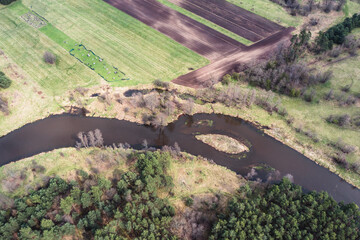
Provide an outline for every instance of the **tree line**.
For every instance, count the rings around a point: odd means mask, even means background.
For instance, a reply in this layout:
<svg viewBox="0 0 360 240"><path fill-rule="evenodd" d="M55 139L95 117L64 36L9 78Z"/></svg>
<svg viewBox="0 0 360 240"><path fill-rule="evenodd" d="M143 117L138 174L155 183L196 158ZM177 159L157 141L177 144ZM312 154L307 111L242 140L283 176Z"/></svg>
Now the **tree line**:
<svg viewBox="0 0 360 240"><path fill-rule="evenodd" d="M280 5L290 10L290 14L295 16L299 14L299 15L306 16L310 14L312 12L316 10L320 10L326 13L328 13L332 11L341 11L346 2L346 0L324 0L320 1L314 0L303 1L297 0L271 0L271 1Z"/></svg>
<svg viewBox="0 0 360 240"><path fill-rule="evenodd" d="M7 5L17 0L0 0L0 4Z"/></svg>
<svg viewBox="0 0 360 240"><path fill-rule="evenodd" d="M351 18L347 18L342 22L330 28L326 31L324 32L320 32L316 40L315 52L320 53L324 52L333 48L334 44L343 44L345 41L347 35L352 32L353 29L358 28L360 27L360 14L354 14Z"/></svg>

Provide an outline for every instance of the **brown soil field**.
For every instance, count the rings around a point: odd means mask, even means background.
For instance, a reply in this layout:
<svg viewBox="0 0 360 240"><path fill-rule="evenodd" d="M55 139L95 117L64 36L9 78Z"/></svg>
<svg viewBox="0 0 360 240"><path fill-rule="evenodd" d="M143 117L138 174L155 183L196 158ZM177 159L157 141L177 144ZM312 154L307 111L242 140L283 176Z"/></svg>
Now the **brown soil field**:
<svg viewBox="0 0 360 240"><path fill-rule="evenodd" d="M212 61L227 53L234 51L236 49L244 49L245 46L237 41L206 26L162 4L155 0L104 0L108 3L129 15L150 26L160 32L166 35L188 48L194 51Z"/></svg>
<svg viewBox="0 0 360 240"><path fill-rule="evenodd" d="M222 27L253 42L256 42L273 34L283 29L283 27L273 22L234 5L224 0L168 0L171 2Z"/></svg>
<svg viewBox="0 0 360 240"><path fill-rule="evenodd" d="M291 33L295 28L284 28L279 25L245 10L223 0L169 0L180 5L184 3L194 4L204 9L197 14L203 14L208 19L222 26L232 30L241 36L255 37L258 41L254 44L248 47L231 38L184 15L162 4L156 0L103 0L106 2L164 34L190 49L205 57L211 61L211 64L173 80L174 83L195 88L200 88L208 86L217 82L227 73L237 67L246 65L268 57L276 49L278 45L285 42L288 43L291 38Z"/></svg>

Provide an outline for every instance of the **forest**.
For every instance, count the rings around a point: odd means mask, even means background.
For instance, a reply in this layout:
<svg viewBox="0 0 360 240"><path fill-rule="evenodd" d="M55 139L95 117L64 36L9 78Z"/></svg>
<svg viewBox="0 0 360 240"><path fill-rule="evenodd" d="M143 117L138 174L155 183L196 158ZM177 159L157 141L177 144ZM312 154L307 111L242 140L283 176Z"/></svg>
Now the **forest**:
<svg viewBox="0 0 360 240"><path fill-rule="evenodd" d="M351 204L346 205L335 201L325 192L315 193L317 192L304 193L300 187L293 184L285 177L280 183L266 187L262 193L258 190L253 191L249 188L244 188L246 198L240 195L234 197L229 201L227 211L220 214L218 222L213 226L210 239L276 239L299 240L322 239L322 240L339 239L359 239L360 235L360 212L358 206Z"/></svg>
<svg viewBox="0 0 360 240"><path fill-rule="evenodd" d="M115 170L110 179L102 177L79 170L75 179L69 182L57 177L51 178L46 186L23 197L14 199L12 206L0 211L0 239L58 239L72 236L73 239L178 239L173 232L172 224L174 217L183 213L175 209L169 199L173 194L173 179L166 173L173 158L170 152L145 150L130 152L126 160L130 166L128 171ZM247 184L240 188L233 196L229 196L227 207L218 206L207 210L217 214L217 218L210 221L212 228L209 239L358 239L360 235L360 211L355 204L336 203L327 193L304 193L300 187L291 183L286 177L280 183L271 185L259 184ZM193 195L183 199L185 206L190 209L193 203Z"/></svg>

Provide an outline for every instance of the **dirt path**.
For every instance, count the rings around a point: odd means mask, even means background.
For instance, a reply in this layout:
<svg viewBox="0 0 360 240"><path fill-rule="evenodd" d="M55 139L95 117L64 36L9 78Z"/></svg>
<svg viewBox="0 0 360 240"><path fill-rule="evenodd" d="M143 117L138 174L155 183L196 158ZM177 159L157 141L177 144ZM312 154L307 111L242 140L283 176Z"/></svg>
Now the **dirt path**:
<svg viewBox="0 0 360 240"><path fill-rule="evenodd" d="M122 11L139 20L171 38L192 50L212 61L227 53L238 49L240 50L246 47L242 44L233 39L214 30L162 4L155 0L104 0L108 3Z"/></svg>
<svg viewBox="0 0 360 240"><path fill-rule="evenodd" d="M195 88L200 88L220 80L221 77L237 66L248 63L267 57L277 46L281 42L288 41L291 37L291 32L295 29L291 28L285 29L279 25L245 10L223 0L181 0L169 0L180 5L185 3L196 5L196 9L202 8L197 14L206 18L233 31L241 36L246 36L250 39L261 40L256 43L248 47L227 36L188 17L160 3L156 0L103 0L118 9L139 20L210 60L211 64L173 80L174 83Z"/></svg>

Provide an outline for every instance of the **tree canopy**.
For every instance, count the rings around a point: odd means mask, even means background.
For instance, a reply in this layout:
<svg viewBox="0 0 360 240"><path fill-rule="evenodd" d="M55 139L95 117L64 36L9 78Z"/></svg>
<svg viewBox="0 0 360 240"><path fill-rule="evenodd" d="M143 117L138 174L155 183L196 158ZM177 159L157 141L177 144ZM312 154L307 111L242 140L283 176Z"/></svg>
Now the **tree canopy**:
<svg viewBox="0 0 360 240"><path fill-rule="evenodd" d="M0 71L0 88L1 88L5 89L10 87L11 85L11 81L4 73Z"/></svg>
<svg viewBox="0 0 360 240"><path fill-rule="evenodd" d="M219 221L213 226L210 239L272 239L303 240L320 239L324 240L337 239L355 240L360 238L360 212L358 207L354 204L348 204L338 203L334 200L325 192L315 193L317 192L303 193L301 187L292 184L286 177L278 184L267 187L263 193L249 190L245 199L239 196L235 197L229 202L227 212L219 215Z"/></svg>

